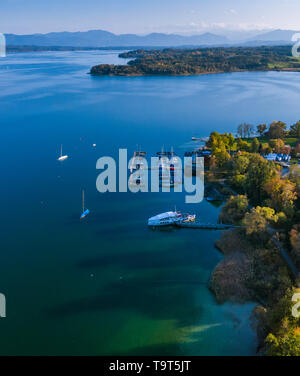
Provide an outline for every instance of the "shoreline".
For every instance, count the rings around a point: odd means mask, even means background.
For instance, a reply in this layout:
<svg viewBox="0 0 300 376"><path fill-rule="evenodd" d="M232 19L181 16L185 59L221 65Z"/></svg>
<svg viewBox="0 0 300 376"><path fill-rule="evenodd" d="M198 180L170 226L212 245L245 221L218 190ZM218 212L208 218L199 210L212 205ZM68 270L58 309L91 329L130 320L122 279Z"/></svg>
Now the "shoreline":
<svg viewBox="0 0 300 376"><path fill-rule="evenodd" d="M274 72L299 72L300 74L300 68L284 68L283 69L279 69L257 70L237 70L228 72L224 71L212 72L206 72L194 74L173 74L175 75L170 74L166 75L158 74L96 74L89 72L87 73L94 77L190 77L194 76L213 75L225 74L238 73L253 73Z"/></svg>

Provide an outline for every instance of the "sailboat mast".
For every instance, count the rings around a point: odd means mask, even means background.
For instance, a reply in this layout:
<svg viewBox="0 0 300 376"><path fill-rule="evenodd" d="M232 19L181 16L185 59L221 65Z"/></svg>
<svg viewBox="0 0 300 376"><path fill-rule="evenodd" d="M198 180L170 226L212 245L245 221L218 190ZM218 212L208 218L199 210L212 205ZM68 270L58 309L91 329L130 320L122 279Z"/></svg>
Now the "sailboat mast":
<svg viewBox="0 0 300 376"><path fill-rule="evenodd" d="M61 146L61 152L60 156L62 157L62 143Z"/></svg>
<svg viewBox="0 0 300 376"><path fill-rule="evenodd" d="M82 192L82 212L84 212L84 189Z"/></svg>

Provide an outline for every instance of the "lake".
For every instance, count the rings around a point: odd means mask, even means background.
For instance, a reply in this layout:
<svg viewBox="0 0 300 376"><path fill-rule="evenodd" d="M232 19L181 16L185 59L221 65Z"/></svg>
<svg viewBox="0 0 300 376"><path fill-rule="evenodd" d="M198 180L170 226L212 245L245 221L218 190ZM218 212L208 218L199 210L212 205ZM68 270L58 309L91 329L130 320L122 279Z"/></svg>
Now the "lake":
<svg viewBox="0 0 300 376"><path fill-rule="evenodd" d="M148 217L175 208L197 214L198 219L208 222L217 222L219 209L205 201L196 205L184 203L184 193L99 193L96 189L96 160L103 156L117 157L119 148L126 148L130 157L137 147L146 151L149 158L162 148L173 148L179 156L193 147L191 136L204 137L214 130L234 132L240 122L267 123L278 119L292 124L299 119L300 74L289 72L240 73L184 77L91 77L88 73L91 66L100 63L126 63L118 57L118 51L77 51L12 54L0 60L0 108L2 175L0 191L2 200L1 235L0 292L5 294L7 302L7 317L0 320L1 343L0 355L255 355L255 338L248 319L254 304L239 305L227 303L219 306L207 286L212 270L223 257L214 247L214 241L220 236L220 232L191 230L153 231L146 227ZM82 188L85 192L86 206L92 211L84 221L80 221ZM69 158L62 163L57 162L61 145Z"/></svg>

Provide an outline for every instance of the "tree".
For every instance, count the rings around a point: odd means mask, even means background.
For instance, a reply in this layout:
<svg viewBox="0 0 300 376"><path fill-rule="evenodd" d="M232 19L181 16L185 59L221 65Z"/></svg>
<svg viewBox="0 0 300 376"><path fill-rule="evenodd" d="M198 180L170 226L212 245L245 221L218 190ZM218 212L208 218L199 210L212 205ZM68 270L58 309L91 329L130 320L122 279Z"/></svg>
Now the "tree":
<svg viewBox="0 0 300 376"><path fill-rule="evenodd" d="M209 162L209 167L210 171L213 171L217 169L217 159L215 155L212 155Z"/></svg>
<svg viewBox="0 0 300 376"><path fill-rule="evenodd" d="M246 131L247 129L247 137L250 138L254 133L255 135L255 129L254 125L250 124L247 124Z"/></svg>
<svg viewBox="0 0 300 376"><path fill-rule="evenodd" d="M246 153L244 154L237 154L234 159L233 161L232 170L233 174L242 174L246 173L247 170L250 162L249 158L248 158Z"/></svg>
<svg viewBox="0 0 300 376"><path fill-rule="evenodd" d="M282 179L277 175L266 182L264 186L265 190L271 198L271 203L272 207L278 211L282 211L288 215L291 216L293 213L294 206L294 202L297 198L296 188L296 184L287 179Z"/></svg>
<svg viewBox="0 0 300 376"><path fill-rule="evenodd" d="M248 196L255 205L261 203L265 195L263 188L265 184L270 178L276 174L276 170L274 164L269 162L257 154L252 154L249 159L250 161L246 176L245 185L245 190Z"/></svg>
<svg viewBox="0 0 300 376"><path fill-rule="evenodd" d="M264 154L267 155L271 153L272 153L272 149L270 145L268 143L267 145L264 149Z"/></svg>
<svg viewBox="0 0 300 376"><path fill-rule="evenodd" d="M295 225L289 234L290 236L290 243L292 248L291 253L292 259L296 264L298 268L300 265L300 227L299 225Z"/></svg>
<svg viewBox="0 0 300 376"><path fill-rule="evenodd" d="M243 138L244 136L244 129L243 124L239 124L241 125L238 125L237 132L237 136Z"/></svg>
<svg viewBox="0 0 300 376"><path fill-rule="evenodd" d="M269 141L270 146L274 151L276 153L284 153L285 151L285 144L283 140L279 138L280 139L273 139Z"/></svg>
<svg viewBox="0 0 300 376"><path fill-rule="evenodd" d="M300 199L300 166L296 165L291 165L289 173L288 178L291 182L295 183L298 196Z"/></svg>
<svg viewBox="0 0 300 376"><path fill-rule="evenodd" d="M212 132L210 135L209 140L207 142L207 146L213 149L213 148L220 147L221 138L221 134L217 132Z"/></svg>
<svg viewBox="0 0 300 376"><path fill-rule="evenodd" d="M267 348L267 356L300 356L300 334L294 334L291 330L283 336L276 336L271 333L268 336L266 340Z"/></svg>
<svg viewBox="0 0 300 376"><path fill-rule="evenodd" d="M222 223L233 224L238 224L243 219L245 215L248 210L248 205L249 205L247 197L244 195L241 195L237 196L231 196L224 206L223 207L220 214L219 219Z"/></svg>
<svg viewBox="0 0 300 376"><path fill-rule="evenodd" d="M264 134L267 128L267 125L265 124L259 124L257 127L257 131L259 134L261 138Z"/></svg>
<svg viewBox="0 0 300 376"><path fill-rule="evenodd" d="M257 241L263 241L268 238L267 227L268 223L275 221L275 223L277 219L275 215L275 210L271 208L267 207L263 207L257 206L256 208L252 208L251 212L246 214L242 222L245 227L246 235Z"/></svg>
<svg viewBox="0 0 300 376"><path fill-rule="evenodd" d="M266 354L270 356L300 356L300 333L299 329L300 320L292 315L292 309L295 302L292 301L292 297L296 294L300 292L298 288L287 288L281 298L272 305L272 309L268 309L266 321L267 321L267 326L271 332L267 337L265 341L266 345Z"/></svg>
<svg viewBox="0 0 300 376"><path fill-rule="evenodd" d="M291 126L290 129L290 136L298 138L300 138L300 121L298 121L298 122Z"/></svg>
<svg viewBox="0 0 300 376"><path fill-rule="evenodd" d="M257 153L259 151L260 145L260 144L257 138L254 138L251 145L251 151L255 153Z"/></svg>
<svg viewBox="0 0 300 376"><path fill-rule="evenodd" d="M242 138L251 137L251 136L254 132L254 126L250 124L247 123L243 123L239 125L237 131L237 135Z"/></svg>
<svg viewBox="0 0 300 376"><path fill-rule="evenodd" d="M229 161L231 157L230 156L226 150L226 148L223 144L219 149L218 147L213 150L213 154L216 158L217 163L218 167L224 167L225 164Z"/></svg>
<svg viewBox="0 0 300 376"><path fill-rule="evenodd" d="M228 144L230 154L231 152L231 151L235 143L235 139L233 135L232 134L231 132L228 136Z"/></svg>
<svg viewBox="0 0 300 376"><path fill-rule="evenodd" d="M284 138L285 134L286 125L284 122L278 121L274 121L274 122L270 124L269 130L267 134L270 139L273 139Z"/></svg>
<svg viewBox="0 0 300 376"><path fill-rule="evenodd" d="M240 151L248 151L249 147L247 142L242 140L242 139L239 138L237 141L237 149Z"/></svg>

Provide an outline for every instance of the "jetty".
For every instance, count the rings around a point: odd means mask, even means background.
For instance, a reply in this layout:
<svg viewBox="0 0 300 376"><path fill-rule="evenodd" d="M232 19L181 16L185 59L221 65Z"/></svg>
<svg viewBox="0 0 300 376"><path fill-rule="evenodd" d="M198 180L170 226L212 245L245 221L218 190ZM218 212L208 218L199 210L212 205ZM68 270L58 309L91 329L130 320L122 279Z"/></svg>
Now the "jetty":
<svg viewBox="0 0 300 376"><path fill-rule="evenodd" d="M214 223L214 224L209 223L193 222L179 222L181 223L176 223L176 226L182 228L200 229L205 230L227 230L235 228L236 226L231 225L219 224Z"/></svg>

